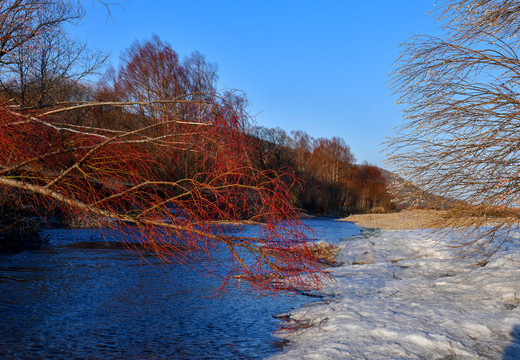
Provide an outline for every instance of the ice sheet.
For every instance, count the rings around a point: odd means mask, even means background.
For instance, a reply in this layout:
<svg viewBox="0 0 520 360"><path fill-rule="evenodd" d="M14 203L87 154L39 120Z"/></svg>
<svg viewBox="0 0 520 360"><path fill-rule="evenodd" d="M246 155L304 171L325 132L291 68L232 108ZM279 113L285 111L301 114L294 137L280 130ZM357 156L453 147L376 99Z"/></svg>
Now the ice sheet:
<svg viewBox="0 0 520 360"><path fill-rule="evenodd" d="M343 265L330 269L337 281L323 289L324 301L290 312L292 331L282 331L276 335L291 341L282 353L275 355L273 359L456 359L520 359L520 247L506 245L484 266L476 266L473 258L462 258L456 249L448 248L448 240L425 230L402 231L386 231L367 237L360 237L341 243L342 249L336 261Z"/></svg>

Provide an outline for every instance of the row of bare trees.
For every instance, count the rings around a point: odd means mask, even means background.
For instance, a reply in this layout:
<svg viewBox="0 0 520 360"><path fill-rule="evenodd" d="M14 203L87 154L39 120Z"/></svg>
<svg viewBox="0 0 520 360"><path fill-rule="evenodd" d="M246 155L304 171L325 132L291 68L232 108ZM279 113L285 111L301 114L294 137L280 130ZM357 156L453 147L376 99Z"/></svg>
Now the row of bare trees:
<svg viewBox="0 0 520 360"><path fill-rule="evenodd" d="M260 140L257 160L261 168L284 169L290 168L301 181L301 186L294 188L292 194L295 203L299 207L309 212L319 214L344 214L360 212L381 212L390 211L394 208L386 186L386 180L379 168L368 164L356 165L354 156L349 147L342 138L334 137L330 139L322 138L315 139L302 131L295 131L290 135L280 128L272 128L256 127L250 130L251 135Z"/></svg>

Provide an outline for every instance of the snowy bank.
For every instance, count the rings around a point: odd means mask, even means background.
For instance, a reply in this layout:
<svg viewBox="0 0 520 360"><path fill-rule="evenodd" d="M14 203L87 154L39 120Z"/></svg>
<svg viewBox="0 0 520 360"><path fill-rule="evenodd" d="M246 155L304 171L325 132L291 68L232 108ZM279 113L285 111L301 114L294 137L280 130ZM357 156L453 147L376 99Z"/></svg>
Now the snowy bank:
<svg viewBox="0 0 520 360"><path fill-rule="evenodd" d="M485 266L477 267L471 259L461 258L456 249L447 248L446 241L423 230L382 231L369 237L359 237L341 243L337 261L342 265L330 270L337 281L322 291L325 296L322 302L315 303L290 313L290 323L297 331L277 333L278 336L291 341L282 353L275 355L272 359L457 359L520 359L520 245L511 246L507 243Z"/></svg>

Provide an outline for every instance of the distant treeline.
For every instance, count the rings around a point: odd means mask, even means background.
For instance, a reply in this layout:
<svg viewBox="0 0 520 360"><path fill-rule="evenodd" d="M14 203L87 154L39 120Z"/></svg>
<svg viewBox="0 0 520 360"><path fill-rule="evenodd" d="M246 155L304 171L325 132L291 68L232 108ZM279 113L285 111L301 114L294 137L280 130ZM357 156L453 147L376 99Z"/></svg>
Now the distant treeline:
<svg viewBox="0 0 520 360"><path fill-rule="evenodd" d="M366 163L359 165L355 164L355 159L349 147L342 138L334 137L330 139L322 138L315 139L302 131L293 131L290 136L281 128L267 128L258 126L251 129L250 133L258 142L258 151L255 157L258 166L264 169L282 170L293 172L300 181L298 186L294 186L291 195L296 206L309 213L320 215L341 215L353 213L380 212L392 211L394 207L387 189L387 181L381 170L377 167Z"/></svg>

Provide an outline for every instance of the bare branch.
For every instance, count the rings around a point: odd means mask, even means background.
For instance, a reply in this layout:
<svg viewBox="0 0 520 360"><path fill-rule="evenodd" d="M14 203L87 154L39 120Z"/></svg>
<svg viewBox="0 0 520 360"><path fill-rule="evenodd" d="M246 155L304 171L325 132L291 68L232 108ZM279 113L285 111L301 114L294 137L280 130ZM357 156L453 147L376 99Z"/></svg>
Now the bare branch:
<svg viewBox="0 0 520 360"><path fill-rule="evenodd" d="M446 226L454 226L464 234L464 241L457 245L480 254L486 244L492 244L491 254L506 240L512 225L519 223L520 187L519 175L520 153L518 127L520 123L520 60L516 51L518 40L516 36L519 27L520 3L515 1L454 0L446 2L439 13L439 19L445 23L446 37L416 36L406 42L392 77L394 89L403 108L405 121L398 129L397 137L390 140L389 162L407 178L424 190L443 197L454 208L451 220L446 222ZM488 233L477 227L488 223L491 217L497 222ZM467 227L469 217L475 226Z"/></svg>

